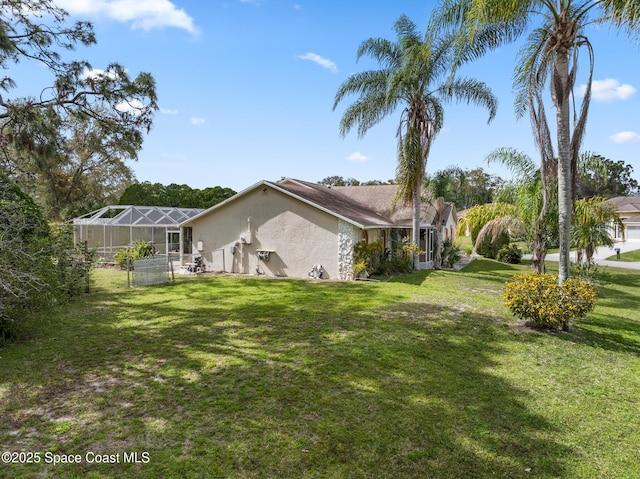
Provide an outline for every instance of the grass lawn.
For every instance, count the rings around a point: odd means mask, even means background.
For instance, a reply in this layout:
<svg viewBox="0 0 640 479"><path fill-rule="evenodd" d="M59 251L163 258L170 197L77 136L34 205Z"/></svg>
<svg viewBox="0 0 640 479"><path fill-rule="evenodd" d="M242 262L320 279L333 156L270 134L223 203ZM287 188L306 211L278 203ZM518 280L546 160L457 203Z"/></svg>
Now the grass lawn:
<svg viewBox="0 0 640 479"><path fill-rule="evenodd" d="M34 334L23 342L0 348L0 440L4 451L40 452L40 464L2 464L0 477L159 478L640 478L640 277L636 272L610 271L596 310L570 333L544 334L517 326L501 303L501 283L523 268L480 259L460 272L424 272L379 282L327 282L223 276L179 280L171 285L128 290L123 272L95 270L94 293L56 313L30 318ZM66 459L79 454L80 464L49 464L56 454ZM95 464L96 456L113 464Z"/></svg>
<svg viewBox="0 0 640 479"><path fill-rule="evenodd" d="M633 262L640 262L640 249L636 250L625 252L620 254L620 259L618 259L616 254L613 255L605 259L612 261Z"/></svg>
<svg viewBox="0 0 640 479"><path fill-rule="evenodd" d="M457 246L464 251L469 251L470 253L473 249L473 245L471 240L471 236L457 235L456 234L455 241L455 245Z"/></svg>

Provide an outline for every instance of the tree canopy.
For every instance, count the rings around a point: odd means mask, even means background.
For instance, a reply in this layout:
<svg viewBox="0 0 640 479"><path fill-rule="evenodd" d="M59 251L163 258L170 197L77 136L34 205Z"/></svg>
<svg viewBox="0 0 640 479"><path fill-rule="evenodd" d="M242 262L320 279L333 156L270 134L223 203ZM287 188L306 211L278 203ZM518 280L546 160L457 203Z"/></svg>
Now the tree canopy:
<svg viewBox="0 0 640 479"><path fill-rule="evenodd" d="M113 62L102 70L96 69L86 60L67 61L62 53L79 45L88 46L97 43L92 25L86 22L67 23L67 13L51 0L14 0L1 2L0 17L0 68L6 72L0 83L0 169L19 182L24 189L42 201L47 216L53 219L63 219L66 210L84 209L93 201L103 201L132 179L132 174L124 161L136 159L143 140L143 134L150 129L157 104L155 81L149 73L141 73L133 78L123 66ZM8 73L14 66L24 61L40 64L44 69L42 90L26 97L11 96L18 82Z"/></svg>
<svg viewBox="0 0 640 479"><path fill-rule="evenodd" d="M426 175L425 184L428 189L432 191L432 196L436 198L442 196L446 202L454 203L458 210L463 210L475 205L488 203L492 202L494 193L504 181L498 176L487 173L481 167L470 169L465 169L455 166L450 166L431 175Z"/></svg>
<svg viewBox="0 0 640 479"><path fill-rule="evenodd" d="M639 191L638 181L632 177L633 171L633 166L621 160L617 161L612 160L595 153L586 153L581 156L578 167L577 178L577 189L576 194L578 198L588 198L597 197L610 198L618 196L624 196L637 195Z"/></svg>
<svg viewBox="0 0 640 479"><path fill-rule="evenodd" d="M326 177L317 183L319 184L329 186L349 186L372 185L384 185L393 184L392 180L387 181L375 180L371 180L363 182L351 177L345 179L344 177L336 175L332 176Z"/></svg>
<svg viewBox="0 0 640 479"><path fill-rule="evenodd" d="M155 206L164 206L186 208L208 208L231 197L237 193L233 189L218 186L201 189L194 189L185 184L181 185L173 183L166 186L159 183L141 182L143 183L135 183L126 188L119 200L117 204L126 205Z"/></svg>

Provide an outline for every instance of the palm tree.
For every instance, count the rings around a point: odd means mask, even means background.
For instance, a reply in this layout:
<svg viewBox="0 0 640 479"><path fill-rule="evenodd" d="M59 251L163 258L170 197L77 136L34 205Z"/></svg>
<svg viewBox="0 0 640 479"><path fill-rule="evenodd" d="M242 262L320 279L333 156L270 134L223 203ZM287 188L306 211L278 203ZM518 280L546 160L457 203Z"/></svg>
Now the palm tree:
<svg viewBox="0 0 640 479"><path fill-rule="evenodd" d="M531 118L535 140L542 157L543 176L547 161L556 157L543 103L542 92L548 83L556 115L557 175L560 246L559 282L565 281L569 275L569 253L575 178L579 149L584 135L591 92L591 83L594 61L593 49L585 33L586 26L596 23L608 23L616 28L626 30L628 35L637 35L640 24L640 2L627 0L502 0L485 1L469 0L442 0L432 18L432 28L446 30L454 26L464 43L470 40L477 46L472 50L466 49L459 57L464 61L480 56L489 50L512 42L529 31L528 40L520 51L514 78L516 93L516 113L521 116L528 110ZM581 105L576 109L573 92L577 76L579 53L585 49L589 57L589 71L586 91ZM530 30L531 24L537 20L539 25Z"/></svg>
<svg viewBox="0 0 640 479"><path fill-rule="evenodd" d="M595 197L587 199L581 199L575 202L574 214L573 218L574 220L571 231L572 246L577 249L577 258L578 262L584 261L589 264L592 263L595 250L598 246L613 246L613 240L610 233L610 225L614 224L623 230L624 224L613 206L602 198Z"/></svg>
<svg viewBox="0 0 640 479"><path fill-rule="evenodd" d="M398 191L396 199L413 206L413 243L419 244L421 189L424 180L427 160L433 140L442 127L444 119L444 103L456 99L485 106L489 111L489 122L494 118L497 108L497 100L486 85L473 79L450 77L450 69L455 44L453 36L426 39L419 34L414 23L403 14L396 22L394 26L398 39L395 43L383 38L370 38L361 44L357 53L358 59L366 55L377 61L382 68L354 74L342 83L335 97L333 109L348 95L357 95L358 99L345 110L340 123L340 133L344 138L356 125L359 138L367 134L368 130L401 107L402 111L397 131L398 151L397 177ZM415 254L413 263L417 266L418 258Z"/></svg>
<svg viewBox="0 0 640 479"><path fill-rule="evenodd" d="M545 258L553 231L557 229L557 202L554 191L555 182L553 176L548 174L545 182L543 172L528 155L512 148L499 148L490 153L487 157L487 163L498 162L505 166L514 174L515 178L512 182L502 186L495 194L495 201L509 203L516 205L525 228L527 239L533 243L533 265L536 272L543 273L545 269Z"/></svg>
<svg viewBox="0 0 640 479"><path fill-rule="evenodd" d="M496 203L488 203L480 205L475 205L465 211L464 215L458 219L458 223L456 229L456 234L460 236L466 235L468 230L470 234L472 243L476 246L480 230L489 222L495 219L510 216L518 216L518 209L514 204L494 202Z"/></svg>

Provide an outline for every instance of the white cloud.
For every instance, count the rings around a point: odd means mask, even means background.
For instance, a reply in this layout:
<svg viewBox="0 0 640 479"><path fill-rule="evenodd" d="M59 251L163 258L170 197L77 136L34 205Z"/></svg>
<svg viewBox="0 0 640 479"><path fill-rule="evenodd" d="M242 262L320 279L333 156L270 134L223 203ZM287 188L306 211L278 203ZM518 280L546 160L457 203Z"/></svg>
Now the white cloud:
<svg viewBox="0 0 640 479"><path fill-rule="evenodd" d="M620 84L619 80L607 78L603 80L594 80L592 83L592 98L597 101L607 102L611 102L615 100L625 100L632 96L636 92L636 88L628 84ZM582 84L579 88L579 95L584 96L586 89L586 85Z"/></svg>
<svg viewBox="0 0 640 479"><path fill-rule="evenodd" d="M161 106L160 111L162 114L171 115L176 115L178 114L178 110L176 109L170 109L162 108Z"/></svg>
<svg viewBox="0 0 640 479"><path fill-rule="evenodd" d="M613 141L617 143L629 143L640 142L640 136L638 133L631 131L623 131L610 136L609 138Z"/></svg>
<svg viewBox="0 0 640 479"><path fill-rule="evenodd" d="M336 64L330 60L322 57L314 53L307 53L304 55L299 55L298 57L299 59L308 60L313 62L333 72L333 73L337 73L338 69Z"/></svg>
<svg viewBox="0 0 640 479"><path fill-rule="evenodd" d="M124 101L116 105L116 109L121 112L129 113L138 116L145 107L145 106L142 102L136 99L129 101Z"/></svg>
<svg viewBox="0 0 640 479"><path fill-rule="evenodd" d="M72 15L96 17L105 17L120 22L131 24L132 29L141 29L147 31L167 27L173 27L183 29L193 34L197 34L198 30L195 26L192 18L183 9L178 7L168 0L57 0L57 4L66 10Z"/></svg>
<svg viewBox="0 0 640 479"><path fill-rule="evenodd" d="M196 117L192 117L191 120L190 120L193 125L199 126L205 123L206 120L203 118Z"/></svg>
<svg viewBox="0 0 640 479"><path fill-rule="evenodd" d="M347 158L349 161L360 162L358 163L363 163L367 162L371 160L371 158L366 156L362 154L358 151L357 151L353 153Z"/></svg>
<svg viewBox="0 0 640 479"><path fill-rule="evenodd" d="M101 77L106 77L113 80L117 80L118 76L115 72L112 71L106 72L100 69L85 69L81 77L85 80L89 78L94 79Z"/></svg>

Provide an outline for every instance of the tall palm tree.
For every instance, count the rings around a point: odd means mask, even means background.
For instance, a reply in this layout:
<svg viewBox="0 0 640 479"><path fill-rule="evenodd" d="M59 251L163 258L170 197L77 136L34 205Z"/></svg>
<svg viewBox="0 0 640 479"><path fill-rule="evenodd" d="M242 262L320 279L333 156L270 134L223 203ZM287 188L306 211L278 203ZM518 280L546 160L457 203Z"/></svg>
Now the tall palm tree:
<svg viewBox="0 0 640 479"><path fill-rule="evenodd" d="M419 244L421 189L424 180L427 161L432 142L442 127L444 119L444 103L456 99L485 106L489 111L489 122L494 118L497 108L497 99L485 84L474 79L451 77L450 72L455 43L453 36L426 39L418 32L415 24L403 14L396 22L394 26L398 39L394 42L381 38L370 38L361 44L357 53L358 59L366 55L377 61L382 68L354 74L342 83L335 96L334 109L348 95L357 95L358 99L345 110L340 123L340 133L344 138L355 126L361 139L368 130L401 107L402 111L397 131L398 153L397 178L398 194L396 199L413 206L413 243ZM418 258L415 254L413 263L417 265Z"/></svg>
<svg viewBox="0 0 640 479"><path fill-rule="evenodd" d="M555 157L542 97L542 93L548 84L556 114L557 178L559 214L560 252L559 281L564 282L569 276L569 253L576 166L580 147L584 135L591 92L591 83L594 61L593 50L584 29L592 23L607 23L617 28L626 30L628 35L637 35L640 24L640 2L628 0L441 0L432 18L432 29L448 31L452 26L464 42L472 40L477 47L458 56L464 61L480 56L489 50L511 42L529 32L527 41L519 54L519 61L515 71L516 111L520 116L529 111L535 139L543 160L543 169L547 167L545 161ZM586 91L581 105L576 109L573 94L577 73L580 50L586 50L589 57L589 71ZM537 25L531 30L532 24L537 21Z"/></svg>

